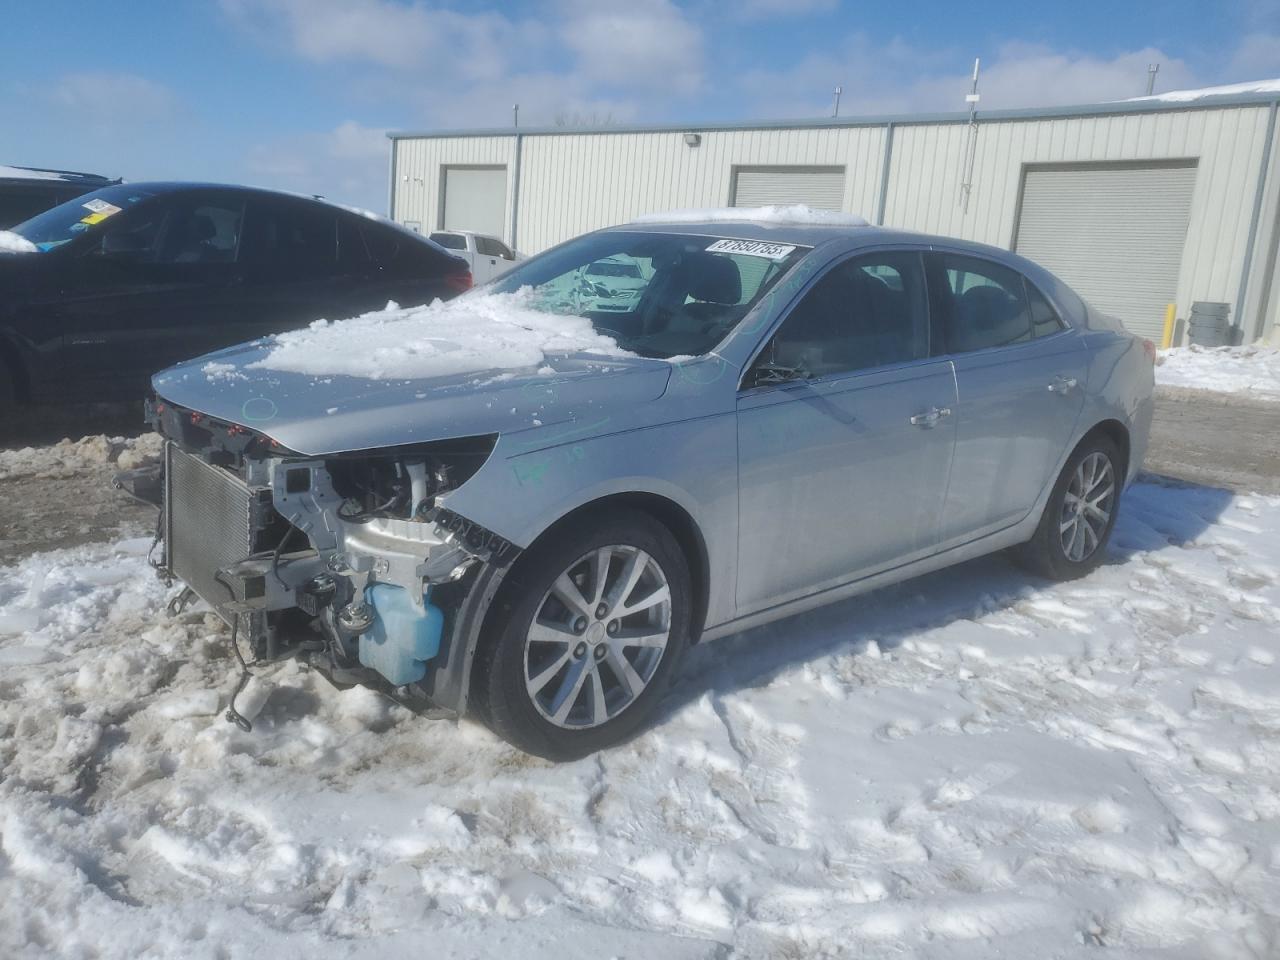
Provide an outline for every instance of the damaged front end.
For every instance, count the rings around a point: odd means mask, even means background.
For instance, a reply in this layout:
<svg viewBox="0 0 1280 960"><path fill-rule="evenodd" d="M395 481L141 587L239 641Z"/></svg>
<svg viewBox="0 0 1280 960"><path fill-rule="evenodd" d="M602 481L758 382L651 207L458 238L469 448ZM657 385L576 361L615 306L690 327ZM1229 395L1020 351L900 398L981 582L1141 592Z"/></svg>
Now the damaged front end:
<svg viewBox="0 0 1280 960"><path fill-rule="evenodd" d="M415 709L458 715L465 711L469 661L488 602L518 550L511 542L439 506L436 498L464 484L486 461L498 440L495 434L323 457L297 455L260 433L160 400L148 407L150 423L166 438L161 507L162 570L212 606L260 661L303 655L340 687L360 683L378 688Z"/></svg>

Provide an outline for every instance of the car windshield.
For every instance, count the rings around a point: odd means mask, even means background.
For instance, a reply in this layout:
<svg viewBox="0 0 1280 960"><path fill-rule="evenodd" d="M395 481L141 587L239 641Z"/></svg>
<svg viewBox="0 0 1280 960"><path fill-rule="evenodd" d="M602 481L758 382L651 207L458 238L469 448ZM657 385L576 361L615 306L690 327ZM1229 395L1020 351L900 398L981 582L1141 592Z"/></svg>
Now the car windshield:
<svg viewBox="0 0 1280 960"><path fill-rule="evenodd" d="M501 293L533 288L532 307L546 312L582 316L630 352L657 358L700 355L710 351L811 248L794 244L651 232L606 231L580 237L519 265L485 288L488 292Z"/></svg>
<svg viewBox="0 0 1280 960"><path fill-rule="evenodd" d="M114 216L155 195L124 184L110 186L76 198L46 211L11 228L11 232L18 234L34 244L40 251L45 252L67 243L88 232L96 232Z"/></svg>

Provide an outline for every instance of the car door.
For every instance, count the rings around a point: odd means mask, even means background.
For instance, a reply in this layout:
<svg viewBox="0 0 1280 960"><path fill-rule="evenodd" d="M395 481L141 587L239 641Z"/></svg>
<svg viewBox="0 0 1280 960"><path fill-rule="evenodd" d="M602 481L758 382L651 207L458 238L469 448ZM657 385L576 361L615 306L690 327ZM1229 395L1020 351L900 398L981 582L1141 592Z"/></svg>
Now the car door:
<svg viewBox="0 0 1280 960"><path fill-rule="evenodd" d="M952 359L957 382L955 457L942 522L942 546L950 546L1008 527L1026 516L1054 475L1082 408L1087 354L1079 334L1063 324L1045 297L1018 270L985 258L941 251L929 255L930 297L941 335L939 355Z"/></svg>
<svg viewBox="0 0 1280 960"><path fill-rule="evenodd" d="M935 549L954 440L955 381L949 360L930 357L928 308L922 259L919 251L888 250L851 257L830 268L799 301L746 373L737 401L739 464L739 613L744 614L930 554Z"/></svg>
<svg viewBox="0 0 1280 960"><path fill-rule="evenodd" d="M68 262L54 302L45 305L50 320L59 326L59 349L49 371L67 385L63 396L102 400L143 396L152 374L178 361L204 353L227 341L234 342L240 318L235 308L235 260L243 211L243 199L231 192L191 192L157 198L103 231L102 239Z"/></svg>
<svg viewBox="0 0 1280 960"><path fill-rule="evenodd" d="M510 267L514 258L510 251L497 238L481 235L475 235L476 252L474 270L483 272L483 280L479 275L475 278L477 283L486 282L498 276Z"/></svg>

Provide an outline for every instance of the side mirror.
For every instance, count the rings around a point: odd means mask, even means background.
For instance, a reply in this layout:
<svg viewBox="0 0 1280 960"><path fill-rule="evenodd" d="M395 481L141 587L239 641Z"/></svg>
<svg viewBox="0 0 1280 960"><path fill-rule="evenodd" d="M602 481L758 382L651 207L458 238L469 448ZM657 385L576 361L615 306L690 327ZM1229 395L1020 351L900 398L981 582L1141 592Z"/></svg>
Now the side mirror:
<svg viewBox="0 0 1280 960"><path fill-rule="evenodd" d="M764 361L759 363L753 368L748 381L749 386L753 387L768 386L809 379L810 373L802 364L794 367L785 365L772 361Z"/></svg>

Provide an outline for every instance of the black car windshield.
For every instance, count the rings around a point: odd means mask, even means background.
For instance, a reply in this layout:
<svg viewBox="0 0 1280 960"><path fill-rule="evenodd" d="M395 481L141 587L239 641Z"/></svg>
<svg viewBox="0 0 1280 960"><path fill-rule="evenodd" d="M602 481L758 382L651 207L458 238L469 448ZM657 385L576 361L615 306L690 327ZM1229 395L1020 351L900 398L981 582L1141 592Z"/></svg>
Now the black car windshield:
<svg viewBox="0 0 1280 960"><path fill-rule="evenodd" d="M615 338L621 347L641 355L660 358L701 355L713 349L811 248L788 243L651 232L608 231L583 236L517 266L483 289L491 293L511 293L527 287L533 289L532 307L546 312L577 315L589 319L597 330Z"/></svg>
<svg viewBox="0 0 1280 960"><path fill-rule="evenodd" d="M67 243L88 232L96 232L113 217L155 195L125 184L106 187L61 204L11 228L11 232L21 235L36 246L40 251L45 252Z"/></svg>

